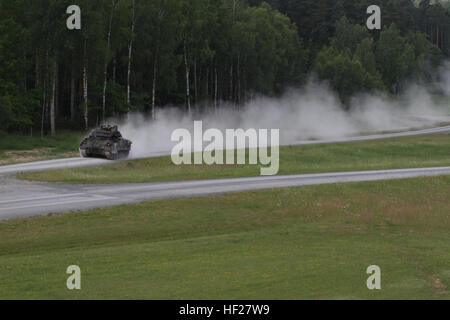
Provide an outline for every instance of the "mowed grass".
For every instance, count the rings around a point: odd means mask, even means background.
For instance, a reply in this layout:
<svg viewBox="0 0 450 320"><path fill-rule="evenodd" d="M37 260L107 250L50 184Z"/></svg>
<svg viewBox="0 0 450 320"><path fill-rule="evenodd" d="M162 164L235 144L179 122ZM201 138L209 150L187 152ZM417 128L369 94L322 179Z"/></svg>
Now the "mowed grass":
<svg viewBox="0 0 450 320"><path fill-rule="evenodd" d="M450 176L378 182L328 185L242 193L200 198L155 201L84 212L0 222L0 299L450 299ZM82 291L69 291L66 287L66 267L74 264L80 266L82 275ZM366 268L371 265L380 265L382 273L382 291L369 291L366 286Z"/></svg>
<svg viewBox="0 0 450 320"><path fill-rule="evenodd" d="M10 135L0 133L0 165L4 165L34 161L79 156L78 147L83 135L81 132L63 131L58 133L55 138L49 137L40 138L40 136Z"/></svg>
<svg viewBox="0 0 450 320"><path fill-rule="evenodd" d="M320 145L283 147L280 151L280 175L308 173L408 168L450 166L450 134L435 135L400 138L373 141ZM260 176L260 165L185 165L177 166L173 164L170 157L124 161L109 165L28 173L18 175L22 179L56 182L77 183L113 183L171 181L194 179L230 178L237 177Z"/></svg>

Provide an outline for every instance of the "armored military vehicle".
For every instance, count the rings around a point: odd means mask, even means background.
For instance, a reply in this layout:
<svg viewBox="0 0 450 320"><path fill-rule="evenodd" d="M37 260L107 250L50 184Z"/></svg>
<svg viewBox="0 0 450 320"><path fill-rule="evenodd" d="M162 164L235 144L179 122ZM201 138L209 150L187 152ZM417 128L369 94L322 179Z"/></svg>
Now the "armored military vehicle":
<svg viewBox="0 0 450 320"><path fill-rule="evenodd" d="M82 157L103 157L112 160L127 158L131 149L132 142L123 138L116 125L102 125L101 127L91 131L87 137L82 140L79 150Z"/></svg>

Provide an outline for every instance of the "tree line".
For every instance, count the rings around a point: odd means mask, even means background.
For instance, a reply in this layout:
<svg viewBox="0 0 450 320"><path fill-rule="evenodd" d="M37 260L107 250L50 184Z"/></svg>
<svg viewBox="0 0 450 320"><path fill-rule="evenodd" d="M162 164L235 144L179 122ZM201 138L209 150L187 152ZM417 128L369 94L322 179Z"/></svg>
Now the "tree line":
<svg viewBox="0 0 450 320"><path fill-rule="evenodd" d="M152 0L76 0L81 10L81 30L70 30L66 27L67 9L74 0L0 0L0 130L30 132L55 135L58 128L88 128L97 125L108 117L124 115L132 111L141 111L155 117L155 110L169 104L179 106L187 112L217 108L226 101L227 106L236 108L260 94L274 96L282 94L284 89L303 85L311 73L326 81L337 91L344 102L355 92L377 90L396 93L408 78L427 79L434 68L450 55L450 1L379 0L377 4L382 8L382 31L370 31L365 27L367 7L373 4L373 0Z"/></svg>

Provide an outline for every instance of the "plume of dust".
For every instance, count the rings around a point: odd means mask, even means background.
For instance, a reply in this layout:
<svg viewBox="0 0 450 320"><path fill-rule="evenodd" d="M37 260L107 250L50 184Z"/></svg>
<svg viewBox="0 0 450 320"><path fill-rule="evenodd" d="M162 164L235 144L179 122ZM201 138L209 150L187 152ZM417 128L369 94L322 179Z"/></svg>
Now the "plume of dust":
<svg viewBox="0 0 450 320"><path fill-rule="evenodd" d="M224 131L228 129L280 129L280 145L287 145L308 140L326 140L386 131L397 131L434 125L438 123L450 122L450 108L449 104L443 106L434 103L431 91L423 86L412 85L396 99L384 94L372 94L358 95L352 98L350 111L344 111L340 101L327 84L311 80L303 89L292 89L279 98L258 97L237 110L235 106L222 104L219 110L189 116L175 107L167 107L157 111L155 122L141 114L131 114L126 120L118 121L123 136L133 141L133 145L131 157L144 157L160 152L169 152L176 143L171 141L171 134L175 129L186 128L193 134L193 121L203 120L203 130L214 128ZM434 87L450 95L450 68L445 68Z"/></svg>

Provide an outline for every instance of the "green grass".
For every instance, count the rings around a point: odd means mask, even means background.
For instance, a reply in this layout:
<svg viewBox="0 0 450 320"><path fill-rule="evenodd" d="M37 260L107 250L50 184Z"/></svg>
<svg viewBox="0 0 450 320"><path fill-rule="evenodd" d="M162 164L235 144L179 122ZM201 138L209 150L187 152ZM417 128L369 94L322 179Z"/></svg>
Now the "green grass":
<svg viewBox="0 0 450 320"><path fill-rule="evenodd" d="M433 135L360 142L322 145L283 147L280 151L280 175L291 174L348 171L423 167L450 166L450 135L445 135ZM256 165L229 166L225 165L215 165L211 166L203 165L187 165L177 166L173 165L170 157L157 158L127 161L101 166L28 173L19 175L19 179L25 179L41 181L76 183L114 183L168 181L195 179L226 178L254 176L260 175L260 167Z"/></svg>
<svg viewBox="0 0 450 320"><path fill-rule="evenodd" d="M83 135L83 134L79 132L61 131L55 138L47 137L42 138L39 136L9 135L0 133L0 165L4 165L16 163L51 159L65 157L72 157L78 155L78 147Z"/></svg>
<svg viewBox="0 0 450 320"><path fill-rule="evenodd" d="M382 182L339 184L241 193L202 198L162 200L75 213L0 222L0 299L306 299L449 299L450 273L450 177L432 177ZM66 290L66 267L73 264L80 265L82 273L82 291ZM382 272L382 291L370 291L366 288L367 266L380 265Z"/></svg>

